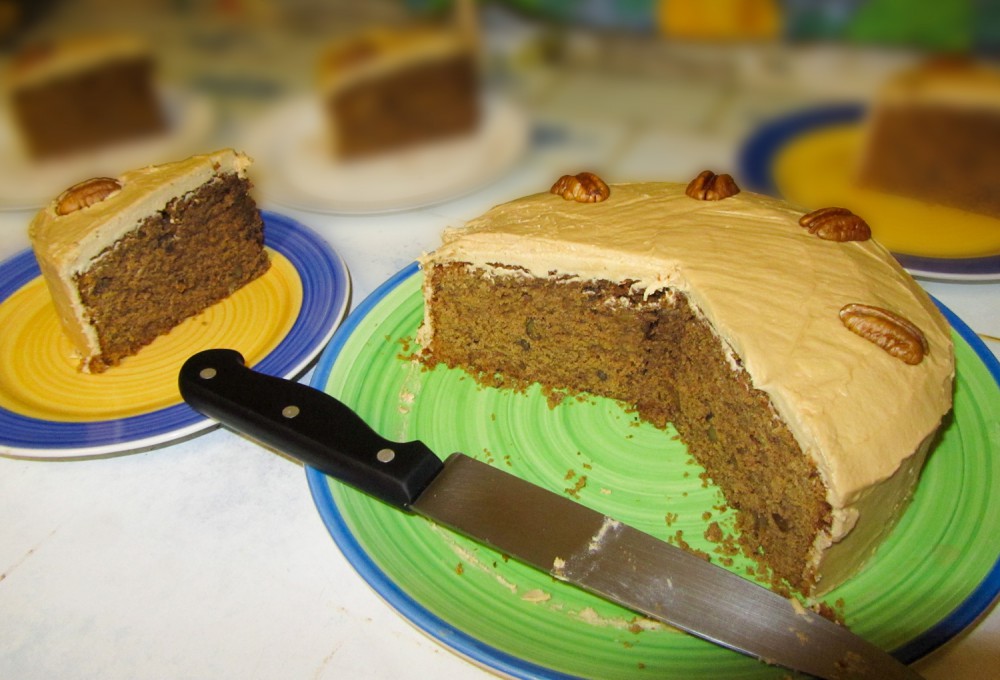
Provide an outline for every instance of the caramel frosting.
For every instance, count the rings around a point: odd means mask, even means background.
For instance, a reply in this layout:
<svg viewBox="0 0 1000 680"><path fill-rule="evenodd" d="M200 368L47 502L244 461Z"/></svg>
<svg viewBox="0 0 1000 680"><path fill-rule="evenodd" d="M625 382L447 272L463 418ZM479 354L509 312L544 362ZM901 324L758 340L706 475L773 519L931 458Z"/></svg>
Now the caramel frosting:
<svg viewBox="0 0 1000 680"><path fill-rule="evenodd" d="M137 36L129 34L109 34L105 35L84 35L56 40L31 47L13 58L8 69L8 82L11 89L32 85L75 73L115 60L153 56L148 44Z"/></svg>
<svg viewBox="0 0 1000 680"><path fill-rule="evenodd" d="M420 260L424 269L442 262L464 262L495 276L567 277L578 280L634 281L632 292L681 291L710 324L731 356L738 359L757 389L764 391L806 455L813 459L826 484L834 520L830 533L816 538L815 562L825 561L827 549L849 536L850 557L829 559L830 569L846 573L857 566L855 554L870 552L909 498L931 439L951 405L954 362L949 325L929 297L875 240L841 242L822 240L797 224L805 211L777 199L746 192L718 201L695 200L685 195L685 185L669 183L611 184L609 199L598 203L577 203L549 193L534 194L496 207L462 227L445 231L442 247ZM888 309L913 323L926 335L929 351L918 365L907 364L844 327L838 312L851 302ZM433 328L424 326L419 338L425 346L432 341Z"/></svg>
<svg viewBox="0 0 1000 680"><path fill-rule="evenodd" d="M358 82L378 77L407 65L440 60L469 51L474 44L468 33L449 27L440 28L436 27L415 26L404 28L374 28L362 34L338 40L331 44L320 58L318 72L318 90L325 96L329 96Z"/></svg>
<svg viewBox="0 0 1000 680"><path fill-rule="evenodd" d="M39 212L29 226L29 235L36 258L51 293L62 324L76 347L83 353L85 359L100 353L97 336L87 319L78 291L72 283L75 275L88 269L110 247L149 217L161 210L173 199L188 194L218 175L235 174L243 178L252 160L245 155L232 149L223 149L212 153L193 156L185 160L128 171L116 178L121 188L92 205L61 215L56 211L61 198L54 199Z"/></svg>
<svg viewBox="0 0 1000 680"><path fill-rule="evenodd" d="M1000 68L990 64L969 59L928 61L901 72L886 82L879 94L878 104L885 105L903 104L908 105L918 104L996 110L1000 105Z"/></svg>

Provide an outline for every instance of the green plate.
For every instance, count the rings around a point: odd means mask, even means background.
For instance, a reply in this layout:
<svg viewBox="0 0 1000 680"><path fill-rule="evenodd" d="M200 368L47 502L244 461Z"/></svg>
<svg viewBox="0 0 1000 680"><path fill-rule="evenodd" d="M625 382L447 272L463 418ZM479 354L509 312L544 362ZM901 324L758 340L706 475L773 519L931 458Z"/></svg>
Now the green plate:
<svg viewBox="0 0 1000 680"><path fill-rule="evenodd" d="M411 359L416 331L422 319L421 273L411 264L364 301L338 331L320 361L312 384L354 407L380 434L398 441L421 440L442 456L459 450L556 491L664 539L685 542L721 563L725 558L704 535L711 522L732 534L732 512L725 510L719 490L702 482L698 468L671 430L656 430L608 399L568 399L553 409L537 388L521 393L484 388L459 370L425 369ZM310 469L307 474L315 502L335 541L366 581L407 619L451 649L502 674L525 678L780 678L785 672L654 622L588 594L415 516L406 515ZM1000 482L1000 365L963 322L944 309L954 327L958 370L954 414L926 466L912 505L866 569L823 599L840 610L850 628L909 663L958 633L984 611L1000 590L1000 495L994 492ZM737 559L728 567L745 575L747 564Z"/></svg>

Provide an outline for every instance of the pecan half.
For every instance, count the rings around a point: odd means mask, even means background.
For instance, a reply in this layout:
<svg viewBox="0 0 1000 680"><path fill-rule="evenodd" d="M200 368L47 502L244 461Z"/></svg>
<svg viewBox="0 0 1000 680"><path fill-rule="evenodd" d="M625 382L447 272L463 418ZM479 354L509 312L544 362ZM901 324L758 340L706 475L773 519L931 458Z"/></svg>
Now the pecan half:
<svg viewBox="0 0 1000 680"><path fill-rule="evenodd" d="M840 319L849 330L875 344L893 356L911 365L919 364L925 355L929 353L929 345L922 331L907 319L883 308L856 303L843 306L839 313Z"/></svg>
<svg viewBox="0 0 1000 680"><path fill-rule="evenodd" d="M810 232L826 240L842 242L851 241L864 241L871 238L871 229L864 219L856 215L848 209L839 207L828 207L813 211L802 216L799 220L799 224Z"/></svg>
<svg viewBox="0 0 1000 680"><path fill-rule="evenodd" d="M705 170L689 183L685 192L687 196L700 200L721 200L740 193L740 189L730 174L716 175L713 171Z"/></svg>
<svg viewBox="0 0 1000 680"><path fill-rule="evenodd" d="M117 179L103 177L89 179L72 186L61 194L57 199L55 211L58 215L62 216L90 206L100 202L113 193L121 189L121 184Z"/></svg>
<svg viewBox="0 0 1000 680"><path fill-rule="evenodd" d="M576 175L563 175L550 189L550 193L561 195L564 199L587 203L600 202L606 200L610 195L610 188L600 177L590 172L582 172Z"/></svg>

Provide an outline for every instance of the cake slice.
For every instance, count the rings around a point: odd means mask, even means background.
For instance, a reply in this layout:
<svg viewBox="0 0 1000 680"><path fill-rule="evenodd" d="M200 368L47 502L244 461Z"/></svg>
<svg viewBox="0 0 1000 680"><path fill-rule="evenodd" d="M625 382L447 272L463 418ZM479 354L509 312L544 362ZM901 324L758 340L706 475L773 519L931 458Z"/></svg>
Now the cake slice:
<svg viewBox="0 0 1000 680"><path fill-rule="evenodd" d="M963 59L927 61L898 74L884 85L874 100L866 123L858 181L864 187L1000 218L1000 154L995 152L1000 146L1000 70L996 66Z"/></svg>
<svg viewBox="0 0 1000 680"><path fill-rule="evenodd" d="M98 373L119 363L183 321L222 300L269 269L270 262L264 246L264 222L251 194L246 171L251 159L228 148L213 153L127 172L116 178L95 178L75 185L45 206L31 222L29 234L34 252L62 324L80 356L82 371Z"/></svg>
<svg viewBox="0 0 1000 680"><path fill-rule="evenodd" d="M327 48L319 63L319 91L334 157L341 159L363 158L469 134L477 128L481 115L477 43L472 25L471 11L464 0L458 3L458 20L443 26L423 26L382 27L339 39Z"/></svg>
<svg viewBox="0 0 1000 680"><path fill-rule="evenodd" d="M7 77L8 98L14 119L29 155L39 160L82 152L129 140L143 138L166 130L167 121L156 90L156 61L147 44L132 35L95 35L68 38L26 48L13 59Z"/></svg>
<svg viewBox="0 0 1000 680"><path fill-rule="evenodd" d="M903 513L944 415L950 410L954 362L949 326L928 296L879 244L861 218L837 207L808 213L777 199L740 191L731 177L705 172L688 185L656 182L608 185L590 173L564 177L551 190L497 206L460 228L445 232L440 248L420 260L424 278L424 317L418 338L425 363L465 370L485 383L508 386L535 383L556 390L615 398L657 427L673 423L688 449L736 511L743 549L768 567L781 587L815 595L842 583L868 559Z"/></svg>

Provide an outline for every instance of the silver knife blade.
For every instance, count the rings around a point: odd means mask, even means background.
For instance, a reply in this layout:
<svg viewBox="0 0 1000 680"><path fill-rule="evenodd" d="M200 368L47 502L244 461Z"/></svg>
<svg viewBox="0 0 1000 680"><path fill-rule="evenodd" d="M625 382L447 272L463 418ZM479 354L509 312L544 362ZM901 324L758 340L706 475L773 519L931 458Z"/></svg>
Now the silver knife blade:
<svg viewBox="0 0 1000 680"><path fill-rule="evenodd" d="M771 591L670 544L548 490L458 452L449 456L444 468L411 506L414 512L594 594L738 652L822 678L914 679L921 677L887 653L839 625Z"/></svg>
<svg viewBox="0 0 1000 680"><path fill-rule="evenodd" d="M918 680L920 676L884 651L841 626L753 582L567 498L457 452L444 462L420 441L401 443L382 438L346 405L317 389L250 370L239 353L232 350L207 350L187 359L177 379L182 396L192 407L230 427L400 509L420 515L589 592L720 645L774 664L826 679Z"/></svg>

